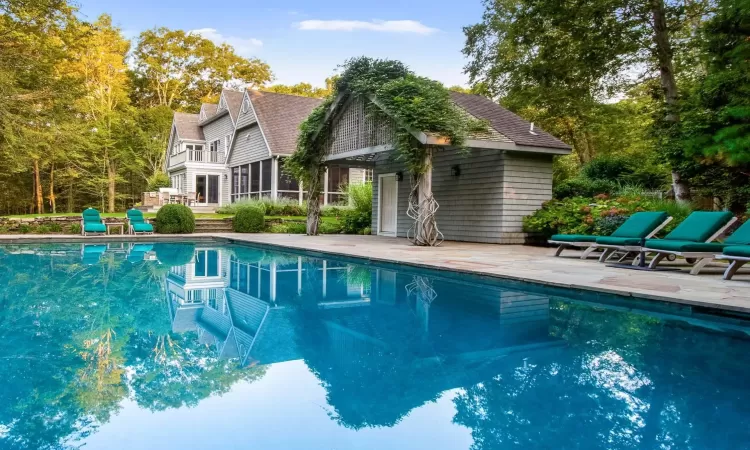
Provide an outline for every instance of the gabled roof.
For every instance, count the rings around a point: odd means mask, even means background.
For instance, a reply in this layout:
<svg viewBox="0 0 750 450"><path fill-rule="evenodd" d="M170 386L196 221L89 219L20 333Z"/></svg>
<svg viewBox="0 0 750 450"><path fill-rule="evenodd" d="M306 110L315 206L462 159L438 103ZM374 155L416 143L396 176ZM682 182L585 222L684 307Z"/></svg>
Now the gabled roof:
<svg viewBox="0 0 750 450"><path fill-rule="evenodd" d="M558 139L538 128L534 128L533 133L531 131L531 124L525 120L489 99L478 95L450 92L453 102L476 118L488 121L490 126L499 133L505 136L518 145L562 149L570 149L571 147Z"/></svg>
<svg viewBox="0 0 750 450"><path fill-rule="evenodd" d="M200 141L205 140L202 129L199 124L200 122L198 114L194 114L175 112L174 115L174 122L179 138L185 140L196 140Z"/></svg>
<svg viewBox="0 0 750 450"><path fill-rule="evenodd" d="M272 154L291 155L296 149L296 143L299 131L299 127L316 106L322 103L322 99L311 98L293 95L256 91L249 91L249 95L260 126L268 143Z"/></svg>
<svg viewBox="0 0 750 450"><path fill-rule="evenodd" d="M212 117L217 113L218 105L218 104L207 103L203 103L201 107L201 113L202 111L205 115L205 119L203 120L206 120Z"/></svg>
<svg viewBox="0 0 750 450"><path fill-rule="evenodd" d="M231 119L236 123L237 118L240 110L244 94L245 92L226 89L222 93L225 97L225 98Z"/></svg>

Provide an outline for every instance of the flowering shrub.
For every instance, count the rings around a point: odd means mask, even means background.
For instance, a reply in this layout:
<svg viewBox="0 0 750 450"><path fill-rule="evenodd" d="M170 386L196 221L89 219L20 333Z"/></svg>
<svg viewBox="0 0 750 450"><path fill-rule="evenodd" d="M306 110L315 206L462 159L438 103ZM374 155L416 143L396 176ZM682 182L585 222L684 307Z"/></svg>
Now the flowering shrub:
<svg viewBox="0 0 750 450"><path fill-rule="evenodd" d="M661 233L669 232L686 217L693 209L692 205L668 201L645 198L638 196L621 196L613 199L603 194L592 198L580 197L574 197L561 200L552 200L545 203L542 208L530 216L524 217L524 231L542 234L546 237L556 234L580 234L609 235L635 212L646 211L664 211L674 218Z"/></svg>

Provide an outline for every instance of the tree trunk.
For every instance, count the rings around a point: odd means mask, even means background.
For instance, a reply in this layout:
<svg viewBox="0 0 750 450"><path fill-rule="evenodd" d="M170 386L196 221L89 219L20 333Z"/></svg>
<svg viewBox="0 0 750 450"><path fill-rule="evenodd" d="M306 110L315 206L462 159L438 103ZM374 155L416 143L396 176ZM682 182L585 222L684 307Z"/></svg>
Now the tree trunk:
<svg viewBox="0 0 750 450"><path fill-rule="evenodd" d="M72 179L69 184L69 187L67 201L67 212L73 212L73 203L74 195L73 184Z"/></svg>
<svg viewBox="0 0 750 450"><path fill-rule="evenodd" d="M435 214L437 209L437 204L434 199L432 189L432 159L433 153L432 149L428 147L425 154L424 165L424 172L418 175L416 181L418 198L417 215L415 227L414 241L414 245L431 246L439 245L442 240L442 235L438 230L435 218Z"/></svg>
<svg viewBox="0 0 750 450"><path fill-rule="evenodd" d="M309 184L308 191L307 220L307 235L313 236L318 235L320 218L320 202L321 180L323 172L321 168L317 167L317 168L312 169L311 183Z"/></svg>
<svg viewBox="0 0 750 450"><path fill-rule="evenodd" d="M116 172L111 163L107 163L107 178L108 190L107 201L108 199L107 211L110 213L115 213L116 185Z"/></svg>
<svg viewBox="0 0 750 450"><path fill-rule="evenodd" d="M38 159L34 159L34 177L35 195L37 214L44 214L43 198L43 194L40 174L39 163Z"/></svg>
<svg viewBox="0 0 750 450"><path fill-rule="evenodd" d="M661 85L664 92L666 112L665 120L674 133L680 121L677 84L675 79L673 63L673 53L669 37L669 32L667 27L664 0L651 0L651 5L654 33L653 37L656 48L656 54L660 72ZM678 170L674 166L673 162L672 173L673 188L676 200L683 202L690 201L690 190L688 182L684 180Z"/></svg>
<svg viewBox="0 0 750 450"><path fill-rule="evenodd" d="M50 170L49 190L49 194L48 198L51 206L52 213L56 213L56 198L54 192L54 164L52 164Z"/></svg>

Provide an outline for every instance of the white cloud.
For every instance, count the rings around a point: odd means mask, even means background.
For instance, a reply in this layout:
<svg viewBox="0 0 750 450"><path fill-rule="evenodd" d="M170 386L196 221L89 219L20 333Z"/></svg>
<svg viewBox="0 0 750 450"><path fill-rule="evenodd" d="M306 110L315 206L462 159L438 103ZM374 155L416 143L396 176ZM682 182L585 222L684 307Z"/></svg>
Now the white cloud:
<svg viewBox="0 0 750 450"><path fill-rule="evenodd" d="M413 33L427 35L439 31L438 29L429 27L417 21L409 20L400 20L382 21L374 20L369 22L352 20L304 20L295 25L301 30L343 31L353 31L362 30L382 32L405 33Z"/></svg>
<svg viewBox="0 0 750 450"><path fill-rule="evenodd" d="M253 55L264 44L261 40L253 38L245 38L233 36L224 36L215 29L211 28L203 28L201 29L191 30L190 33L198 34L207 39L208 39L217 44L227 43L233 47L238 55L248 57Z"/></svg>

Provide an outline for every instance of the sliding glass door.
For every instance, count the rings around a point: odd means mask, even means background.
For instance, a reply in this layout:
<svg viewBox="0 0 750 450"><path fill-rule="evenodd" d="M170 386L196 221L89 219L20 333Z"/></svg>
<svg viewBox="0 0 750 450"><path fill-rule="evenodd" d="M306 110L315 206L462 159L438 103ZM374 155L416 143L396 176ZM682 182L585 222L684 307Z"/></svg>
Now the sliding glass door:
<svg viewBox="0 0 750 450"><path fill-rule="evenodd" d="M219 201L219 175L196 175L196 191L198 195L198 203L209 204L217 204Z"/></svg>

